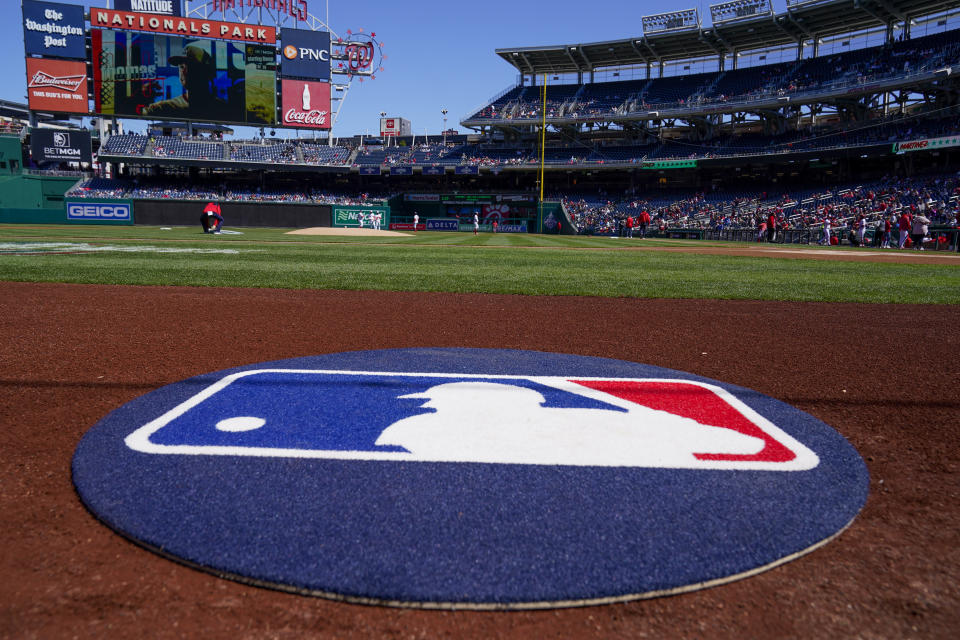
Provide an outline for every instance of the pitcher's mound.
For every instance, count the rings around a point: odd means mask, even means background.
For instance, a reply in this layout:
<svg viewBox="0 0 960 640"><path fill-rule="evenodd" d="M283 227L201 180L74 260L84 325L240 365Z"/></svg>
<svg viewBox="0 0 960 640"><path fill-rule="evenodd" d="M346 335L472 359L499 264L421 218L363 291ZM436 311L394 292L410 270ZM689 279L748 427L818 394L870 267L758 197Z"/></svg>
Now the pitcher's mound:
<svg viewBox="0 0 960 640"><path fill-rule="evenodd" d="M399 232L383 230L377 230L366 228L313 227L286 232L290 235L312 235L335 236L374 236L378 237L395 236L407 236L411 234Z"/></svg>

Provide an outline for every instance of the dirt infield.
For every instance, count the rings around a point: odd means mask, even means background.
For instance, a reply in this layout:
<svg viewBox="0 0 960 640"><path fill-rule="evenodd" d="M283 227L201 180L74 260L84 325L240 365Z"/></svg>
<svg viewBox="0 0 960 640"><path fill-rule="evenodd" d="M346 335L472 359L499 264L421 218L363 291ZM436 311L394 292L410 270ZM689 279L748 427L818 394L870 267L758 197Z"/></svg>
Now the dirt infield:
<svg viewBox="0 0 960 640"><path fill-rule="evenodd" d="M0 471L3 547L0 593L0 636L7 638L182 637L229 638L503 637L630 638L650 637L717 638L767 637L954 638L960 631L960 449L956 442L960 418L957 377L960 348L959 307L616 299L398 293L210 289L0 283L0 401L2 464ZM681 596L578 609L501 613L418 611L343 604L245 586L181 566L135 546L98 523L79 502L70 479L70 459L81 435L108 412L154 388L202 373L255 362L342 351L417 346L461 346L530 349L616 358L678 369L752 388L810 412L843 433L865 458L871 473L871 495L863 512L838 539L805 557L746 580Z"/></svg>

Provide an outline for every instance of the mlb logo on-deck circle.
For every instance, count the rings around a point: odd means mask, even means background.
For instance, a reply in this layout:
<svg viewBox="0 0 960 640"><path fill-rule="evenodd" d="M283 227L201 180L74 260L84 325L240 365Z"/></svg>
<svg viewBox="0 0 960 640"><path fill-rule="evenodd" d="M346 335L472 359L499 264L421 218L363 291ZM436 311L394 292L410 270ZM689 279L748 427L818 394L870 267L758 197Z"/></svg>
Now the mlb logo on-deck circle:
<svg viewBox="0 0 960 640"><path fill-rule="evenodd" d="M158 389L115 410L87 432L73 457L73 480L81 498L103 523L154 551L214 574L257 585L356 602L423 607L524 608L597 604L679 593L748 577L818 548L847 528L866 500L869 478L861 457L835 430L808 414L764 394L683 372L616 360L538 352L474 349L400 349L341 353L256 364L197 377Z"/></svg>
<svg viewBox="0 0 960 640"><path fill-rule="evenodd" d="M574 379L538 376L467 376L460 374L278 369L256 369L228 375L130 435L125 442L134 450L156 454L263 456L421 462L455 462L720 469L804 470L817 465L817 455L722 388L705 383L671 379ZM275 390L300 386L310 392L295 403L271 402ZM252 404L260 409L252 415L233 415L232 407ZM345 416L342 402L351 403L350 394L362 402ZM333 404L326 401L334 396L341 401Z"/></svg>

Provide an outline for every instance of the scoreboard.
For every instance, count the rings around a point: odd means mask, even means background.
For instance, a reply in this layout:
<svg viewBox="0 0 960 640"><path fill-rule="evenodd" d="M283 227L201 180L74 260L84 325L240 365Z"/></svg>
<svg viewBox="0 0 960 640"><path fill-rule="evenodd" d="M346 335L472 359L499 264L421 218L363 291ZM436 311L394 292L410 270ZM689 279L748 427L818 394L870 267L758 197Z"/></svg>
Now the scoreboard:
<svg viewBox="0 0 960 640"><path fill-rule="evenodd" d="M83 6L36 0L22 0L22 10L29 109L59 114L93 114L119 117L329 130L331 126L331 77L334 46L329 32L215 20L184 14L180 0L129 0L116 2L113 9ZM306 3L286 2L284 8L296 7L294 19L305 19ZM338 38L337 47L349 45ZM234 4L223 2L222 11Z"/></svg>

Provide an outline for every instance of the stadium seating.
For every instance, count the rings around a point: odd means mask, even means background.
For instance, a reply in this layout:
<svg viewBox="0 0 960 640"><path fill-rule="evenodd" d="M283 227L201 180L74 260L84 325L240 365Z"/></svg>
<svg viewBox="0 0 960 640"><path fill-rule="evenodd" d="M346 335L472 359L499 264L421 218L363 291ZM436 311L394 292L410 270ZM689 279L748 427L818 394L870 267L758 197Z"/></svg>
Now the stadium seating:
<svg viewBox="0 0 960 640"><path fill-rule="evenodd" d="M817 91L930 70L952 63L960 63L960 39L956 30L880 46L781 63L732 70L636 80L548 86L547 118L613 115L670 108L689 107L754 98L790 95L801 92ZM540 86L521 86L514 88L466 120L507 120L542 117Z"/></svg>
<svg viewBox="0 0 960 640"><path fill-rule="evenodd" d="M300 147L302 154L304 163L314 165L345 165L350 155L350 150L344 147L323 145L324 144L301 143Z"/></svg>
<svg viewBox="0 0 960 640"><path fill-rule="evenodd" d="M220 142L203 142L185 141L178 137L170 136L159 136L153 140L153 156L185 159L224 160L224 144Z"/></svg>
<svg viewBox="0 0 960 640"><path fill-rule="evenodd" d="M149 139L145 135L128 134L123 135L115 135L110 137L103 146L103 151L109 153L121 155L143 155Z"/></svg>
<svg viewBox="0 0 960 640"><path fill-rule="evenodd" d="M285 142L280 144L261 144L257 145L243 144L230 144L230 160L263 163L296 163L298 159L294 145Z"/></svg>

